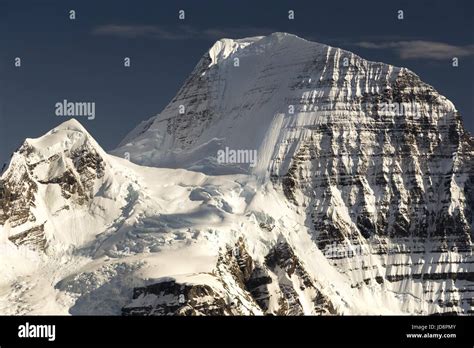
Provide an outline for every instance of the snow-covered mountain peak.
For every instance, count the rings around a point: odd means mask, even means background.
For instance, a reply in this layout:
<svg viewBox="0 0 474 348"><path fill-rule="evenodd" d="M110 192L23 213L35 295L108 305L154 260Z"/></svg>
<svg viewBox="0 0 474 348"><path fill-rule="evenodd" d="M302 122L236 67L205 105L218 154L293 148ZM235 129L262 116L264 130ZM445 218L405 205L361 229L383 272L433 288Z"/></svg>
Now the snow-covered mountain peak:
<svg viewBox="0 0 474 348"><path fill-rule="evenodd" d="M366 94L380 93L394 82L402 70L386 64L369 62L349 52L322 44L311 42L288 33L274 33L264 37L256 37L236 40L224 39L217 41L199 62L176 96L159 115L141 124L127 136L114 153L120 156L128 152L133 162L150 166L181 167L192 169L209 168L208 172L219 173L250 171L268 177L277 152L270 154L267 150L286 136L294 137L293 130L298 129L303 130L317 122L329 122L335 113L328 112L329 118L321 119L319 110L328 106L335 111L337 102L345 103L350 99L357 98L359 104ZM247 163L217 163L217 152L226 148L237 150L254 150L261 153L257 166L251 166ZM355 122L364 115L359 112L351 112L350 119ZM298 131L296 137L303 136L306 132Z"/></svg>
<svg viewBox="0 0 474 348"><path fill-rule="evenodd" d="M361 248L371 255L383 255L377 270L352 274L362 282L390 283L386 287L399 294L405 285L406 271L403 267L391 266L384 270L385 265L403 265L411 253L420 253L430 260L425 267L435 270L430 279L444 279L447 283L452 276L442 268L444 258L450 258L449 250L456 249L460 260L472 254L474 158L472 137L464 130L461 119L452 103L408 69L366 60L351 52L302 39L290 34L275 33L269 36L238 40L221 40L203 57L177 94L159 115L138 126L114 152L118 155L128 152L133 162L149 166L191 169L209 174L244 173L257 177L259 183L273 183L294 209L307 218L305 223L320 250ZM449 306L459 306L459 311L469 311L469 306L465 300L447 303L443 308L430 307L428 312L447 311ZM350 257L333 263L349 269ZM432 271L412 269L414 279ZM471 280L471 271L456 276ZM457 269L465 261L449 263ZM423 296L423 291L415 290L416 297ZM377 274L382 269L385 281ZM400 256L393 256L393 250L399 252ZM372 264L372 256L364 260Z"/></svg>
<svg viewBox="0 0 474 348"><path fill-rule="evenodd" d="M28 156L29 162L31 164L50 158L52 156L65 153L67 154L75 151L81 149L89 148L96 152L102 157L104 157L105 153L101 147L81 124L75 119L70 119L56 127L39 138L27 138L17 153Z"/></svg>
<svg viewBox="0 0 474 348"><path fill-rule="evenodd" d="M117 168L112 165L113 161L78 121L71 119L48 132L42 136L34 139L28 138L13 155L8 169L3 173L0 180L4 190L3 198L0 202L0 224L6 223L9 227L8 234L11 241L18 245L27 244L36 249L44 250L49 246L60 249L79 246L97 233L97 229L105 223L120 210L123 197L127 195L126 186L122 196ZM91 229L76 233L78 225L89 226ZM101 212L106 205L109 211L106 215ZM112 198L116 203L111 202Z"/></svg>
<svg viewBox="0 0 474 348"><path fill-rule="evenodd" d="M268 44L279 45L283 43L289 44L300 45L309 44L313 45L328 46L323 44L315 42L309 41L296 35L290 33L282 32L275 32L269 35L261 37L260 44Z"/></svg>
<svg viewBox="0 0 474 348"><path fill-rule="evenodd" d="M242 52L242 50L250 46L255 48L255 51L263 55L268 54L272 54L272 50L282 45L292 45L294 49L302 48L305 45L321 46L321 48L328 47L327 45L311 42L297 36L296 35L283 32L276 32L266 36L258 36L239 39L234 39L224 38L219 40L212 46L208 52L208 54L211 60L209 67L225 60L231 56L239 57L239 54L247 55L250 53Z"/></svg>
<svg viewBox="0 0 474 348"><path fill-rule="evenodd" d="M88 132L80 122L76 119L74 118L68 119L70 120L65 121L53 129L53 131L64 130L71 130L78 131L84 133L89 134Z"/></svg>
<svg viewBox="0 0 474 348"><path fill-rule="evenodd" d="M170 314L274 314L278 315L364 313L473 314L471 286L474 278L472 255L474 196L474 149L472 137L464 130L461 119L451 103L409 70L366 60L350 52L305 40L283 32L263 37L218 41L204 56L173 99L160 114L138 125L114 152L118 157L106 154L77 121L70 120L37 139L29 139L14 155L9 168L1 178L0 221L0 240L21 248L58 251L40 271L42 282L25 271L29 297L18 291L10 298L0 297L0 313L48 313L62 311L77 314L165 315ZM13 269L11 278L0 276L0 288L16 288L17 271ZM58 308L45 308L39 295L45 293ZM0 271L10 264L0 257ZM138 165L123 159L127 152Z"/></svg>

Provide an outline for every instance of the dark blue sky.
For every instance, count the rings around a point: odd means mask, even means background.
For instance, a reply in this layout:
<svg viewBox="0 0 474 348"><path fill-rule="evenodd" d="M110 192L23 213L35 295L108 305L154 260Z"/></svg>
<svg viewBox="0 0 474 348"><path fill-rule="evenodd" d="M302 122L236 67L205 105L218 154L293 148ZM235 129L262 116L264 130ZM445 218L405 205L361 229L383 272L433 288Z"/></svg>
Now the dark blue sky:
<svg viewBox="0 0 474 348"><path fill-rule="evenodd" d="M473 0L413 1L253 1L140 1L136 0L118 1L70 1L64 0L44 1L0 0L0 163L7 161L11 153L28 137L37 137L65 120L54 115L55 103L64 99L72 101L92 101L96 103L96 119L88 121L84 118L79 119L106 150L114 148L123 137L141 121L159 113L173 96L205 51L220 37L242 37L268 34L274 31L285 31L313 40L350 50L367 59L408 67L454 102L463 117L467 129L474 132L473 76L474 62L474 33L473 22L474 4ZM124 56L132 58L132 68L123 68ZM178 21L178 9L186 10L186 21ZM453 68L451 64L452 56L459 56L459 68ZM22 68L14 68L14 57L22 57ZM289 22L287 15L289 9L295 10L295 20ZM71 22L68 11L75 9L77 18ZM404 21L397 20L398 9L404 10Z"/></svg>

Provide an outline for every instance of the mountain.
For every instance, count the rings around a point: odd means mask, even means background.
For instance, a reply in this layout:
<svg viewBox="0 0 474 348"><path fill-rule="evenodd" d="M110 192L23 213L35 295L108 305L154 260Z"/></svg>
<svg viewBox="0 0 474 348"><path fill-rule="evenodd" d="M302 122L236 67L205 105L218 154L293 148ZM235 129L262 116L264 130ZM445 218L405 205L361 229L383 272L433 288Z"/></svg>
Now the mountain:
<svg viewBox="0 0 474 348"><path fill-rule="evenodd" d="M65 123L38 139L29 139L14 153L10 165L0 180L4 198L0 199L0 245L6 249L0 260L0 314L49 313L147 315L171 315L430 314L473 313L474 274L472 264L474 155L473 138L464 130L460 116L452 103L408 69L365 60L352 53L281 32L264 37L218 40L204 56L173 99L161 113L138 126L108 155L75 119Z"/></svg>

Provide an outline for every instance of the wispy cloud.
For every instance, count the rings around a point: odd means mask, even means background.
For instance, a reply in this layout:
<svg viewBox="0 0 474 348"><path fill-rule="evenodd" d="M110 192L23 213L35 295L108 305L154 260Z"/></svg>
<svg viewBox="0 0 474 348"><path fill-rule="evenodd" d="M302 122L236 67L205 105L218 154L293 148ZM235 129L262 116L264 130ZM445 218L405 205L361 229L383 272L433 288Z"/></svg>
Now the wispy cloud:
<svg viewBox="0 0 474 348"><path fill-rule="evenodd" d="M401 59L422 59L441 60L450 59L454 57L461 57L474 56L474 45L458 46L441 42L418 40L412 40L410 41L401 41L379 42L363 41L355 43L356 46L371 49L388 49L393 50L398 54Z"/></svg>
<svg viewBox="0 0 474 348"><path fill-rule="evenodd" d="M267 35L277 30L265 27L242 27L212 28L200 29L190 26L184 25L170 28L168 27L152 25L126 25L108 24L95 27L91 33L95 35L112 36L126 38L137 38L141 37L164 40L208 39L217 39L225 37L232 38L238 38L261 35Z"/></svg>
<svg viewBox="0 0 474 348"><path fill-rule="evenodd" d="M121 25L110 24L106 25L103 25L96 27L92 30L92 34L96 35L113 36L127 38L148 37L169 40L177 40L189 38L194 35L194 31L191 27L185 26L181 27L179 31L171 31L159 26L147 25Z"/></svg>

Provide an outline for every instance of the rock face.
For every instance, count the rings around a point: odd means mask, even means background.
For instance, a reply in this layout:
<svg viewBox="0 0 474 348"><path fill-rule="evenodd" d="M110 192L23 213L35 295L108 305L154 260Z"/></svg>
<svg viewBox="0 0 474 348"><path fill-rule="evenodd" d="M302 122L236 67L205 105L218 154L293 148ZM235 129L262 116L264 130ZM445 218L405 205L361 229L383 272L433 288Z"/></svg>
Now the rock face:
<svg viewBox="0 0 474 348"><path fill-rule="evenodd" d="M121 310L124 315L184 315L188 316L203 315L230 315L239 313L233 313L231 308L220 295L215 292L209 285L203 285L177 284L174 280L165 281L142 288L135 288L133 298L137 303L133 302Z"/></svg>
<svg viewBox="0 0 474 348"><path fill-rule="evenodd" d="M416 312L449 312L468 313L472 311L472 264L474 155L473 138L464 130L461 118L452 103L408 69L367 61L350 52L307 41L288 34L276 33L266 37L218 41L202 59L176 96L162 112L129 134L115 153L130 152L133 160L146 165L184 166L193 169L224 173L230 168L254 174L263 180L270 178L296 210L307 216L307 225L313 232L314 241L321 250L360 250L359 254L329 259L359 288L361 284L389 282L394 292L414 295L421 303ZM215 153L226 146L235 149L258 149L257 168L216 163Z"/></svg>
<svg viewBox="0 0 474 348"><path fill-rule="evenodd" d="M122 315L282 315L310 315L337 314L336 310L328 297L320 291L320 285L315 283L304 268L301 262L287 242L282 240L273 247L265 258L265 264L260 265L254 261L247 251L244 241L241 237L236 244L221 252L215 271L211 274L205 274L205 279L190 278L179 283L174 279L164 279L159 282L143 287L135 288L133 292L133 301L122 309Z"/></svg>

